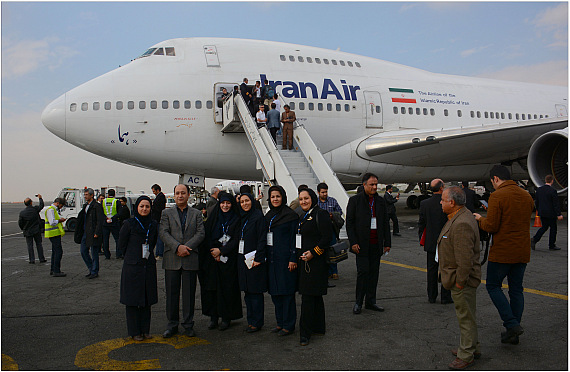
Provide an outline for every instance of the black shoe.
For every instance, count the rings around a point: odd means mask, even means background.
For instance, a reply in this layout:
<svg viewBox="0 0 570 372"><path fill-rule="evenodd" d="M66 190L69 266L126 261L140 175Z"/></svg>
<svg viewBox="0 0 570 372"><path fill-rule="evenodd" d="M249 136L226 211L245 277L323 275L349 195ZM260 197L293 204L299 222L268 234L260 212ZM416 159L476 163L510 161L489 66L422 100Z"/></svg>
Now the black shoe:
<svg viewBox="0 0 570 372"><path fill-rule="evenodd" d="M307 346L309 343L309 339L304 337L301 337L300 340L300 345L303 346Z"/></svg>
<svg viewBox="0 0 570 372"><path fill-rule="evenodd" d="M29 261L29 264L35 264L35 261Z"/></svg>
<svg viewBox="0 0 570 372"><path fill-rule="evenodd" d="M355 304L353 308L353 314L360 314L362 309L362 306L358 304Z"/></svg>
<svg viewBox="0 0 570 372"><path fill-rule="evenodd" d="M66 275L66 273L62 272L58 272L60 273L53 273L53 277L65 277Z"/></svg>
<svg viewBox="0 0 570 372"><path fill-rule="evenodd" d="M228 329L230 326L230 321L222 321L219 326L218 328L220 331L224 331Z"/></svg>
<svg viewBox="0 0 570 372"><path fill-rule="evenodd" d="M196 335L195 330L194 332L193 328L189 328L185 329L185 330L183 334L186 336L191 337L195 337Z"/></svg>
<svg viewBox="0 0 570 372"><path fill-rule="evenodd" d="M370 304L372 305L366 305L365 307L366 309L375 311L379 312L383 312L384 310L384 308L379 306L375 304Z"/></svg>
<svg viewBox="0 0 570 372"><path fill-rule="evenodd" d="M524 333L524 329L519 325L518 325L511 328L507 329L507 331L501 333L501 342L504 343L518 344L519 340L518 341L518 336L522 335Z"/></svg>
<svg viewBox="0 0 570 372"><path fill-rule="evenodd" d="M276 327L270 330L271 333L277 333L281 331L283 329L279 327Z"/></svg>
<svg viewBox="0 0 570 372"><path fill-rule="evenodd" d="M531 243L531 249L534 250L535 250L535 246L536 244L533 238L532 237L530 241Z"/></svg>
<svg viewBox="0 0 570 372"><path fill-rule="evenodd" d="M163 338L169 338L177 334L178 334L178 329L167 329L163 334Z"/></svg>
<svg viewBox="0 0 570 372"><path fill-rule="evenodd" d="M561 250L562 249L556 246L554 246L548 249L553 251L557 250Z"/></svg>
<svg viewBox="0 0 570 372"><path fill-rule="evenodd" d="M429 303L435 303L436 301L436 299L434 299L428 298Z"/></svg>
<svg viewBox="0 0 570 372"><path fill-rule="evenodd" d="M330 288L336 287L336 285L332 284L329 283L331 282L327 282L327 287Z"/></svg>
<svg viewBox="0 0 570 372"><path fill-rule="evenodd" d="M399 233L393 233L394 236L401 236L401 234Z"/></svg>
<svg viewBox="0 0 570 372"><path fill-rule="evenodd" d="M276 334L279 336L286 336L290 335L294 333L294 331L287 331L283 329L281 330Z"/></svg>
<svg viewBox="0 0 570 372"><path fill-rule="evenodd" d="M92 274L87 278L89 279L93 279L98 277L98 274Z"/></svg>
<svg viewBox="0 0 570 372"><path fill-rule="evenodd" d="M212 320L209 322L208 329L211 330L212 330L218 327L218 320L216 319L217 320Z"/></svg>
<svg viewBox="0 0 570 372"><path fill-rule="evenodd" d="M45 259L43 260L38 261L41 263L44 263L48 261Z"/></svg>
<svg viewBox="0 0 570 372"><path fill-rule="evenodd" d="M447 299L445 300L441 300L441 304L452 304L455 302L451 299Z"/></svg>

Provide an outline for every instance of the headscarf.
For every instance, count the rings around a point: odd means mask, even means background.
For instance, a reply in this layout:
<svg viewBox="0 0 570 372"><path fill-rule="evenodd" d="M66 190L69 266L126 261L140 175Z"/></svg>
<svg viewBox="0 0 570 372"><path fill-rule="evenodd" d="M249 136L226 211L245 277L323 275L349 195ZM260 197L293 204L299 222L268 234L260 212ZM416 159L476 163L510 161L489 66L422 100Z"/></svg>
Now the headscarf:
<svg viewBox="0 0 570 372"><path fill-rule="evenodd" d="M281 224L296 220L298 220L298 215L292 209L287 206L287 198L285 190L280 186L276 185L270 187L268 193L269 194L268 198L270 210L265 216L265 217L269 227L270 223L272 228ZM271 194L274 190L280 193L282 197L282 201L280 207L274 207L271 203Z"/></svg>
<svg viewBox="0 0 570 372"><path fill-rule="evenodd" d="M243 218L249 218L250 214L255 210L255 206L254 203L255 199L252 194L248 193L241 193L240 196L240 204L239 208L240 212L240 216ZM251 207L249 211L244 211L241 206L241 201L243 197L247 197L250 199L251 203Z"/></svg>
<svg viewBox="0 0 570 372"><path fill-rule="evenodd" d="M141 202L145 200L149 201L152 210L152 200L147 196L143 195L138 198L135 204L133 213L135 218L138 219L143 226L145 230L147 230L148 230L150 225L152 221L151 213L150 213L146 216L141 216L138 212L138 207ZM135 223L137 224L134 226L138 226L140 227L139 223Z"/></svg>
<svg viewBox="0 0 570 372"><path fill-rule="evenodd" d="M311 206L309 210L309 211L313 209L317 206L318 206L318 198L316 194L312 189L308 188L300 191L299 194L302 192L308 192L311 198Z"/></svg>
<svg viewBox="0 0 570 372"><path fill-rule="evenodd" d="M212 213L215 220L215 224L213 229L212 238L216 239L220 238L223 234L223 230L222 226L226 226L226 228L232 225L238 217L237 209L237 205L233 196L226 192L220 191L218 198L218 203L215 212ZM231 202L231 209L227 212L223 212L220 207L222 202L227 201Z"/></svg>

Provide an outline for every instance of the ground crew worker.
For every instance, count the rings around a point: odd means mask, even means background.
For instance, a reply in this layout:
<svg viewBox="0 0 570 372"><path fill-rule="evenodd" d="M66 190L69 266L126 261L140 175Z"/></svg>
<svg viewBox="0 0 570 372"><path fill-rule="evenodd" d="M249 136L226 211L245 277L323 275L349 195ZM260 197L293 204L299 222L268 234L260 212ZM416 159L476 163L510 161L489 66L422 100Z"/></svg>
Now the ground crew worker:
<svg viewBox="0 0 570 372"><path fill-rule="evenodd" d="M103 201L102 204L106 217L106 222L103 226L103 251L106 259L110 259L111 255L109 247L109 242L110 234L112 234L115 241L116 251L116 258L123 258L123 253L119 251L118 242L120 227L118 215L118 206L119 200L115 198L115 189L109 189L107 196Z"/></svg>
<svg viewBox="0 0 570 372"><path fill-rule="evenodd" d="M52 250L50 276L59 277L64 277L67 275L60 270L60 266L63 253L61 238L65 233L62 223L66 220L66 218L60 217L58 213L61 208L65 205L65 199L61 198L56 198L51 206L46 209L45 214L45 237L49 239L52 245Z"/></svg>

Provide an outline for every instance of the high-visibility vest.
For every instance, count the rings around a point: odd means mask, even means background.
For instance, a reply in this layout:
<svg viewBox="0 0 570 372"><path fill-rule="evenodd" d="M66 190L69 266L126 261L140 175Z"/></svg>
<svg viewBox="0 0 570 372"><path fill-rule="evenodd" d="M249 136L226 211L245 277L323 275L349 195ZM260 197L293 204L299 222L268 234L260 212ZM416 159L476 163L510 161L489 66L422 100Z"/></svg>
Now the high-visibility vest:
<svg viewBox="0 0 570 372"><path fill-rule="evenodd" d="M105 198L103 201L103 205L105 213L105 215L109 218L111 218L117 214L117 199L113 198Z"/></svg>
<svg viewBox="0 0 570 372"><path fill-rule="evenodd" d="M53 205L47 208L45 212L45 237L47 238L66 235L61 222L58 222L57 226L53 227L55 226L50 225L47 213L49 209L53 209L54 211L54 216L55 220L59 220L60 218L56 208Z"/></svg>

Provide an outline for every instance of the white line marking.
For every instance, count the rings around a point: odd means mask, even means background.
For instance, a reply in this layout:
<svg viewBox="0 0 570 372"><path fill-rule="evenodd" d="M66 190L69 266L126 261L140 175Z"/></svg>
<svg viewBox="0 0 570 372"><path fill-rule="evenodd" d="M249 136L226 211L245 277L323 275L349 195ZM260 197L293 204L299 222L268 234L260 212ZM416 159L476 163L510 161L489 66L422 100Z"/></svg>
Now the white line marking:
<svg viewBox="0 0 570 372"><path fill-rule="evenodd" d="M2 238L12 236L19 235L23 233L21 232L18 233L10 234L2 236L0 237Z"/></svg>

